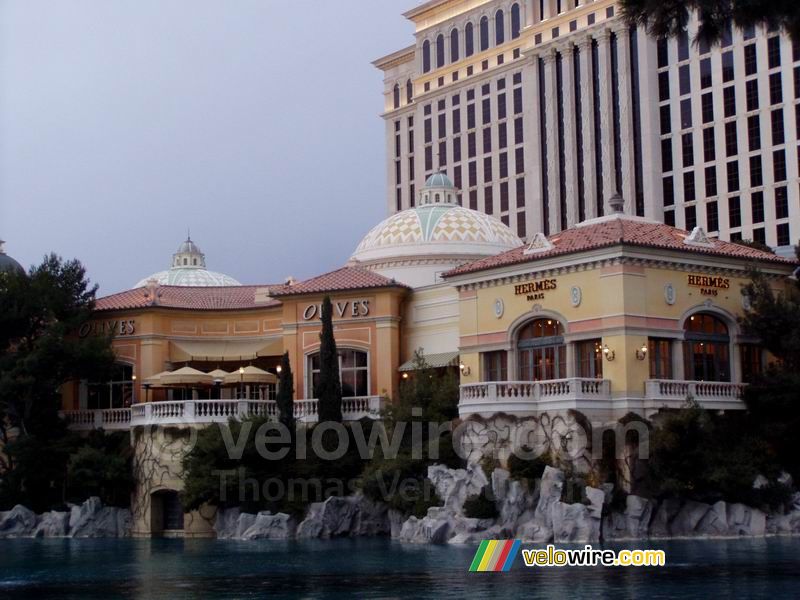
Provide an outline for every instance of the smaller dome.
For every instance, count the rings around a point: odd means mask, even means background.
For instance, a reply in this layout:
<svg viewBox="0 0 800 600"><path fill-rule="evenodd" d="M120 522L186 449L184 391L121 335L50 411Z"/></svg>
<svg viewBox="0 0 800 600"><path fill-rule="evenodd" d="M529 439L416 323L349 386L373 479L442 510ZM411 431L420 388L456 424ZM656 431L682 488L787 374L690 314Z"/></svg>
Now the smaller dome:
<svg viewBox="0 0 800 600"><path fill-rule="evenodd" d="M5 242L0 239L0 272L12 272L14 271L24 273L24 269L20 263L12 257L8 256L5 252L4 247Z"/></svg>
<svg viewBox="0 0 800 600"><path fill-rule="evenodd" d="M180 244L177 250L173 255L170 269L153 274L140 280L133 288L145 287L150 279L155 279L158 285L191 286L213 287L218 286L237 286L241 285L237 280L223 273L211 271L206 268L205 256L196 244L187 235L187 239Z"/></svg>
<svg viewBox="0 0 800 600"><path fill-rule="evenodd" d="M201 251L197 245L189 238L181 243L176 253L192 253L201 254Z"/></svg>
<svg viewBox="0 0 800 600"><path fill-rule="evenodd" d="M445 173L440 171L431 175L425 182L425 187L431 188L432 187L436 187L455 188L454 184L450 179Z"/></svg>

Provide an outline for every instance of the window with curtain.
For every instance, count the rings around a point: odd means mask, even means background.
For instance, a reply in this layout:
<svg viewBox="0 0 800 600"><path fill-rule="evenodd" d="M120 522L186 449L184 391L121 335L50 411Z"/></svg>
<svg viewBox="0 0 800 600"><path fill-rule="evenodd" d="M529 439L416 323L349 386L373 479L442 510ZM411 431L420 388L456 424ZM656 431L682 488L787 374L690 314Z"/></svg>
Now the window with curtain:
<svg viewBox="0 0 800 600"><path fill-rule="evenodd" d="M730 340L727 325L720 319L711 313L698 313L689 317L685 325L684 357L685 363L685 374L688 379L696 381L715 381L726 382L731 380L730 363Z"/></svg>
<svg viewBox="0 0 800 600"><path fill-rule="evenodd" d="M531 321L520 329L517 340L517 348L520 380L531 381L561 379L566 377L566 347L563 336L563 327L558 320L542 318Z"/></svg>

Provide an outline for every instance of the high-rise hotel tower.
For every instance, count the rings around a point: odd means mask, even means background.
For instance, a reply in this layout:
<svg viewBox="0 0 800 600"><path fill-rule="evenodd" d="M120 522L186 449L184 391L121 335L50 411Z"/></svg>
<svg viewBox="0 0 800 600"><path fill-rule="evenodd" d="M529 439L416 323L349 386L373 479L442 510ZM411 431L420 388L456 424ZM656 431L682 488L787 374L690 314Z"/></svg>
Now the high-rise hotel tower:
<svg viewBox="0 0 800 600"><path fill-rule="evenodd" d="M496 216L525 239L537 232L551 234L586 219L609 213L609 199L618 191L624 199L626 212L655 219L689 230L697 226L725 240L749 239L761 241L787 254L800 237L800 192L798 185L800 122L800 46L780 31L733 29L719 46L710 47L693 41L698 24L691 19L686 36L660 41L624 24L615 1L604 0L430 0L404 14L416 25L415 43L374 62L384 72L387 172L389 213L413 206L426 177L439 170L445 171L461 191L461 205Z"/></svg>

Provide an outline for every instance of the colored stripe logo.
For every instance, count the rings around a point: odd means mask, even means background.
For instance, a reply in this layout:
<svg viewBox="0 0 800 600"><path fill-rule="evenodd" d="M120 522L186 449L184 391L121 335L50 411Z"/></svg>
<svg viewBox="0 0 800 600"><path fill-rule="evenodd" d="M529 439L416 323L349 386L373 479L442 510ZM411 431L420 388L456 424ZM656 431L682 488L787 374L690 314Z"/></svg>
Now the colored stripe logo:
<svg viewBox="0 0 800 600"><path fill-rule="evenodd" d="M483 540L480 545L470 567L469 571L508 571L513 563L518 551L520 544L520 540Z"/></svg>

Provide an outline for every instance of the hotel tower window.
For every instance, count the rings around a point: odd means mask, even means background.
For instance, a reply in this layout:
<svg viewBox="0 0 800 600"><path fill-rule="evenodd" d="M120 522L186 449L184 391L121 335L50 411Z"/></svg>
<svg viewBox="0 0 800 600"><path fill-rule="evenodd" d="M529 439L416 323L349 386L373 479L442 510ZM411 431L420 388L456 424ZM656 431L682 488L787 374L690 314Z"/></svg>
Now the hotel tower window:
<svg viewBox="0 0 800 600"><path fill-rule="evenodd" d="M698 313L693 315L686 321L685 328L684 356L685 362L685 372L688 379L698 381L730 381L730 340L727 326L717 317L708 313Z"/></svg>
<svg viewBox="0 0 800 600"><path fill-rule="evenodd" d="M339 368L343 397L369 396L368 360L366 352L349 349L339 349ZM320 366L320 353L316 352L308 356L308 389L313 392L313 398L317 397L317 387L319 382Z"/></svg>
<svg viewBox="0 0 800 600"><path fill-rule="evenodd" d="M520 380L533 381L561 379L566 378L566 347L563 336L563 328L559 321L552 319L537 319L522 327L519 332L517 343L519 374Z"/></svg>

